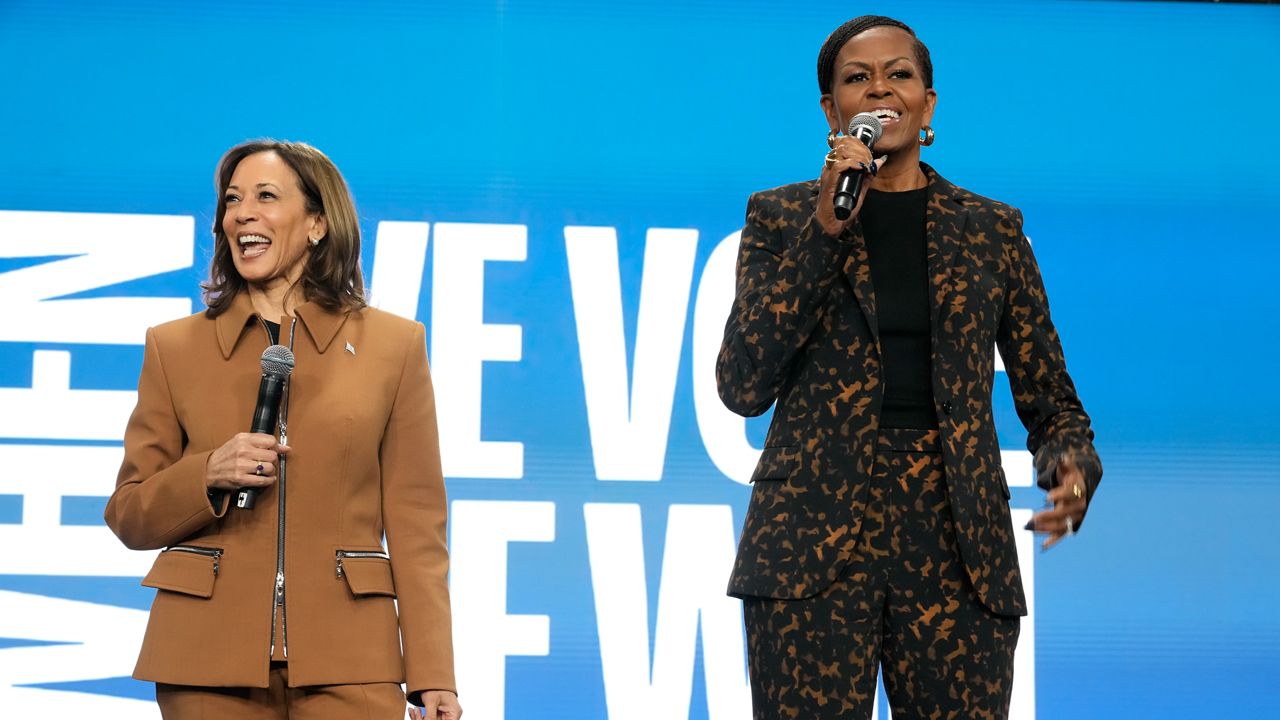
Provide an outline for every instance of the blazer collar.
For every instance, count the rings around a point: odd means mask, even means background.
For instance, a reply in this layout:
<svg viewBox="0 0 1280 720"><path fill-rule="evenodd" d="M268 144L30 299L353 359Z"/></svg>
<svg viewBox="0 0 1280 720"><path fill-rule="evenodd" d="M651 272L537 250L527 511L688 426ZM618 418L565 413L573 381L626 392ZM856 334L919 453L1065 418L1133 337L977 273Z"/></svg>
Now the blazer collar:
<svg viewBox="0 0 1280 720"><path fill-rule="evenodd" d="M951 269L966 229L968 213L964 203L973 196L947 180L929 165L921 161L920 166L927 178L926 243L930 297L933 307L934 335L947 296L952 290ZM875 296L870 277L866 244L859 222L855 221L846 229L844 237L853 245L843 270L866 319L874 341L879 344L878 321ZM814 179L810 184L810 193L815 202L820 190L820 180Z"/></svg>
<svg viewBox="0 0 1280 720"><path fill-rule="evenodd" d="M220 349L224 359L229 359L240 339L251 325L257 324L260 314L254 309L247 292L240 292L227 310L215 318L215 330ZM295 309L296 316L319 352L324 353L348 317L350 311L332 312L312 302L306 302Z"/></svg>
<svg viewBox="0 0 1280 720"><path fill-rule="evenodd" d="M929 179L926 218L926 248L928 268L930 299L933 306L933 335L937 337L947 296L952 290L951 270L964 237L968 219L968 212L964 202L971 195L948 181L927 164L921 163L921 168Z"/></svg>

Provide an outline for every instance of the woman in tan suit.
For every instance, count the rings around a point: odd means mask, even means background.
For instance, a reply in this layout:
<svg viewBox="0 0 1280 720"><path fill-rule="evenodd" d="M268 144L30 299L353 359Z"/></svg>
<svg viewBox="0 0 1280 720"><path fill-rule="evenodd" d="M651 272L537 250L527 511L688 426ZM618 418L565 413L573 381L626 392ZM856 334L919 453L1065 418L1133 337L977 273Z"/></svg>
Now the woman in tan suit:
<svg viewBox="0 0 1280 720"><path fill-rule="evenodd" d="M322 152L301 143L255 141L228 150L218 166L215 250L202 313L152 328L147 335L137 403L124 435L125 457L104 519L131 550L165 548L142 583L158 590L134 677L157 682L157 699L164 717L403 718L406 698L433 720L455 720L461 716L455 690L447 577L446 504L423 325L365 306L358 229L352 198L338 170ZM296 359L279 412L279 436L245 432L253 416L264 348L287 345ZM254 509L236 508L232 499L244 487L261 493Z"/></svg>

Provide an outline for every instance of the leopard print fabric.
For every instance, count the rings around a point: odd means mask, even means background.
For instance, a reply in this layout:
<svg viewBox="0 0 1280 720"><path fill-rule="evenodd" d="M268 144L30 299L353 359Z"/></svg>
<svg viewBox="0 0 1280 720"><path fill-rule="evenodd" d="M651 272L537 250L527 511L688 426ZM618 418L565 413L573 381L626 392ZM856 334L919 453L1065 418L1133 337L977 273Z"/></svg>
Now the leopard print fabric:
<svg viewBox="0 0 1280 720"><path fill-rule="evenodd" d="M745 598L744 603L755 720L822 720L869 719L873 705L878 667L883 666L885 687L895 718L965 719L1007 717L1011 696L1014 652L1019 632L1019 618L994 614L981 603L961 565L936 430L881 430L861 531L840 578L812 597L801 599Z"/></svg>
<svg viewBox="0 0 1280 720"><path fill-rule="evenodd" d="M839 237L827 237L812 218L818 183L808 181L757 193L750 200L736 269L736 295L716 367L720 396L731 410L751 417L777 404L758 467L728 592L734 596L794 599L815 596L837 580L855 552L865 520L883 396L875 294L871 282L866 244L856 221ZM993 346L999 345L1018 414L1039 467L1051 469L1063 454L1072 454L1085 477L1087 497L1091 498L1102 476L1089 421L1067 371L1040 274L1016 209L958 188L922 163L928 179L927 248L932 335L933 387L947 494L964 571L982 602L995 613L1017 616L1026 612L991 401L994 370Z"/></svg>

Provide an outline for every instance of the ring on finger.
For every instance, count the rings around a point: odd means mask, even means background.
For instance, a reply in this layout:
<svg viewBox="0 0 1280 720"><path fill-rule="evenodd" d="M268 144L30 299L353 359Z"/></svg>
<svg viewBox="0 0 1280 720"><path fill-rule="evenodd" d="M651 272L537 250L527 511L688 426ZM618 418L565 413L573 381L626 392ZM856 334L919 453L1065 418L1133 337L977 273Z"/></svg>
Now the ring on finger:
<svg viewBox="0 0 1280 720"><path fill-rule="evenodd" d="M255 474L261 476L264 472L264 463L258 463L256 467Z"/></svg>
<svg viewBox="0 0 1280 720"><path fill-rule="evenodd" d="M1076 534L1075 525L1073 520L1069 515L1066 519L1066 534L1069 536Z"/></svg>
<svg viewBox="0 0 1280 720"><path fill-rule="evenodd" d="M831 168L835 163L837 159L836 156L836 151L833 149L826 154L824 164L826 168Z"/></svg>
<svg viewBox="0 0 1280 720"><path fill-rule="evenodd" d="M1083 492L1081 486L1078 484L1073 484L1072 491L1074 497L1078 499L1083 497Z"/></svg>

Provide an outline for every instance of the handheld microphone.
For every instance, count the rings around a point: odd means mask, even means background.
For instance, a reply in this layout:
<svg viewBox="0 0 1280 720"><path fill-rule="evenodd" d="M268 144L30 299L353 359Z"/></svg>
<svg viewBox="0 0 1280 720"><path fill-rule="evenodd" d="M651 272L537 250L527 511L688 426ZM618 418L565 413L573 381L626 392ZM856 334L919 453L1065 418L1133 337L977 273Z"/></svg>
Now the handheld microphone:
<svg viewBox="0 0 1280 720"><path fill-rule="evenodd" d="M847 169L839 178L833 200L833 209L835 217L842 221L847 220L852 213L860 193L865 173ZM856 115L851 119L846 134L857 139L870 149L883 133L883 126L875 115L864 112Z"/></svg>
<svg viewBox="0 0 1280 720"><path fill-rule="evenodd" d="M295 365L294 355L289 348L277 344L267 348L261 356L262 376L258 393L257 403L252 420L251 432L274 434L277 423L284 387ZM253 509L260 488L252 487L239 489L236 501L237 508Z"/></svg>

